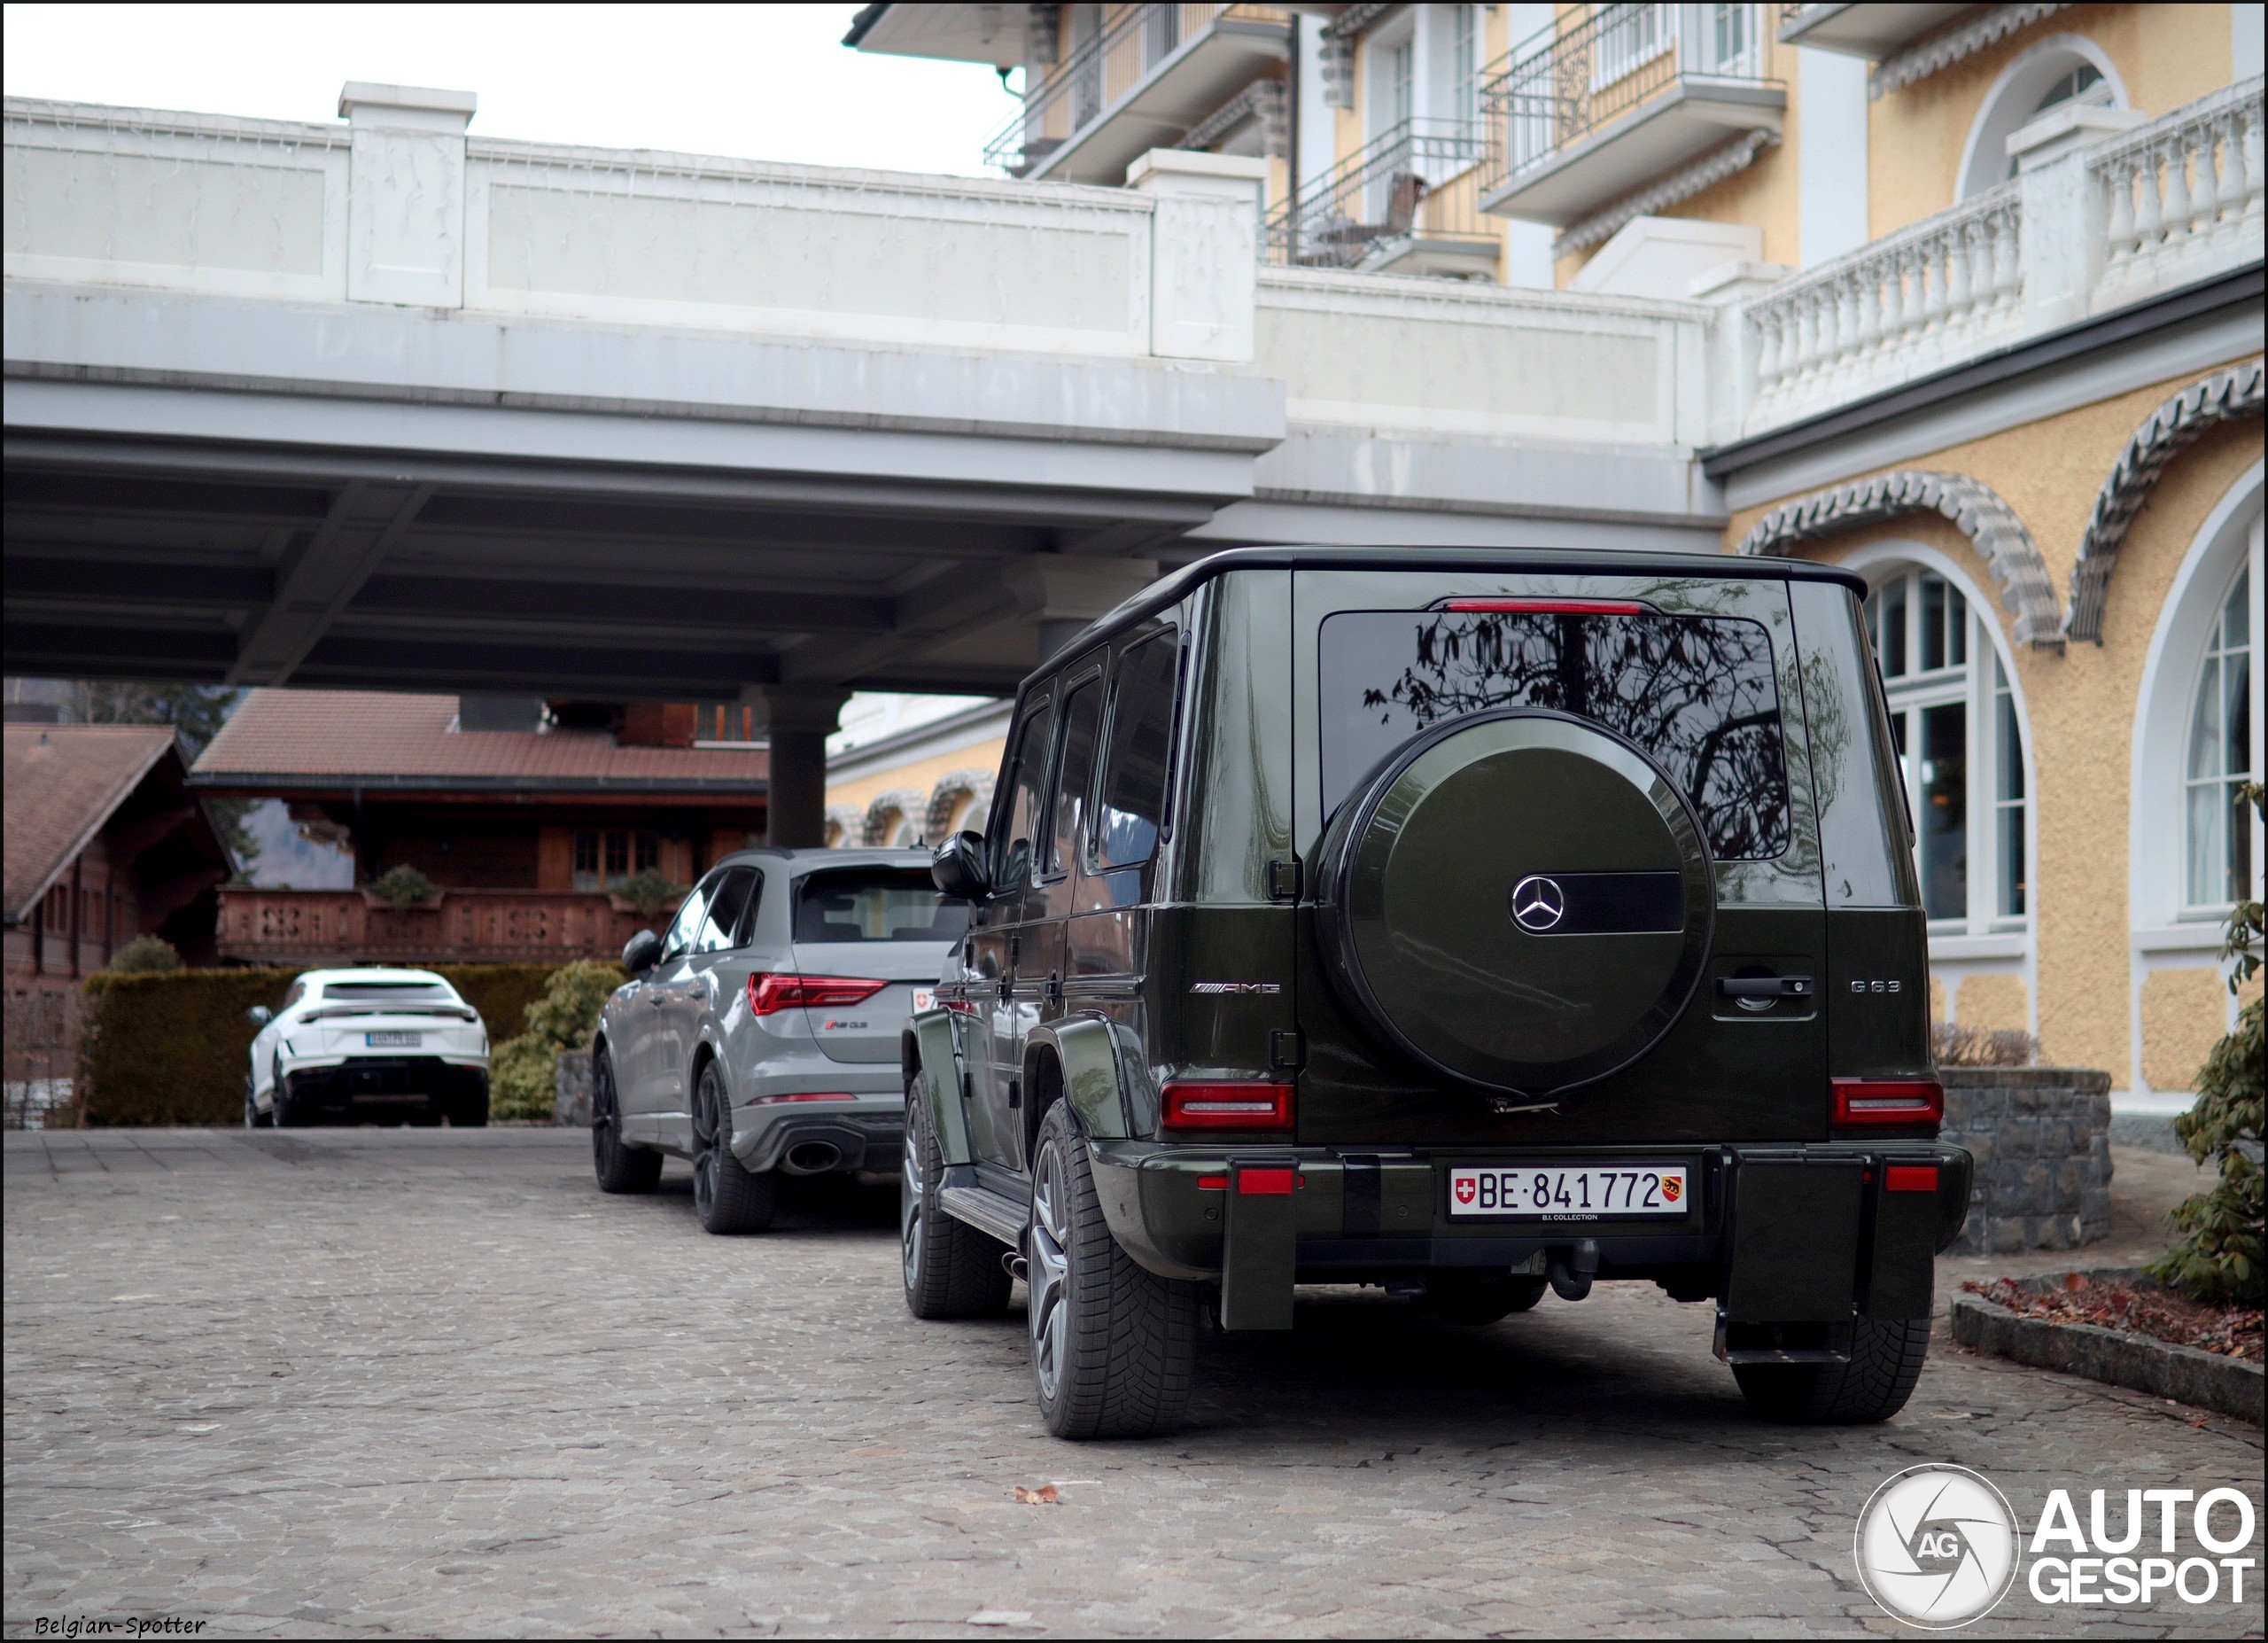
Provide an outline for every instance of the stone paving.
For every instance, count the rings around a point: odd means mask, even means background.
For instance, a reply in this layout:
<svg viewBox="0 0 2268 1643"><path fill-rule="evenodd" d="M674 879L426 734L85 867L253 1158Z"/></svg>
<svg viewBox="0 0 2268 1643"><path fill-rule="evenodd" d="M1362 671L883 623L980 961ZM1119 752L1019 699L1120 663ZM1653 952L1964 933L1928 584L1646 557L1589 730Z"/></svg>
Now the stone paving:
<svg viewBox="0 0 2268 1643"><path fill-rule="evenodd" d="M26 1637L55 1622L183 1616L215 1635L506 1634L1642 1636L1894 1633L1852 1571L1853 1515L1887 1474L1927 1459L1983 1470L2031 1522L2049 1489L2239 1486L2260 1499L2259 1429L1941 1345L1905 1414L1872 1429L1782 1429L1751 1421L1709 1349L1710 1312L1627 1284L1475 1331L1434 1323L1371 1291L1319 1292L1290 1336L1208 1341L1194 1425L1169 1442L1072 1446L1045 1437L1028 1398L1021 1312L983 1324L920 1325L899 1301L890 1190L808 1187L771 1234L727 1241L698 1230L680 1165L654 1198L601 1197L577 1132L502 1130L12 1133L6 1136L4 1630ZM2242 1605L2046 1610L2019 1586L1975 1635L2259 1635L2258 1568ZM1052 1481L1062 1505L1023 1507L1012 1490Z"/></svg>

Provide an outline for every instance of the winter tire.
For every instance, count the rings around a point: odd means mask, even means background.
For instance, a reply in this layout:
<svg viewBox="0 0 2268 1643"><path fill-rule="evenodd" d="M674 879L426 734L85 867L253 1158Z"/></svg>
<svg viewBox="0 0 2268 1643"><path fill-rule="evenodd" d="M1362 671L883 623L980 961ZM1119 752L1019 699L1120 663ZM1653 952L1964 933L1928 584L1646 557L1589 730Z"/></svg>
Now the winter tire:
<svg viewBox="0 0 2268 1643"><path fill-rule="evenodd" d="M918 1074L908 1086L900 1187L902 1272L906 1304L915 1317L926 1320L998 1317L1007 1304L1013 1282L1003 1265L1004 1245L944 1211L937 1205L945 1166L929 1116L927 1078Z"/></svg>
<svg viewBox="0 0 2268 1643"><path fill-rule="evenodd" d="M1196 1285L1161 1279L1136 1264L1114 1241L1100 1211L1085 1143L1071 1123L1067 1104L1058 1101L1041 1124L1033 1164L1031 1209L1027 1239L1029 1296L1029 1316L1036 1390L1046 1427L1056 1437L1069 1438L1138 1437L1167 1433L1180 1425L1193 1384L1200 1298Z"/></svg>
<svg viewBox="0 0 2268 1643"><path fill-rule="evenodd" d="M779 1192L777 1178L770 1172L756 1173L748 1171L733 1153L729 1099L718 1063L711 1061L703 1068L696 1087L693 1113L695 1209L702 1225L710 1234L726 1234L762 1231L770 1226L776 1211Z"/></svg>
<svg viewBox="0 0 2268 1643"><path fill-rule="evenodd" d="M1878 1320L1861 1318L1854 1321L1850 1361L1841 1364L1756 1364L1735 1366L1734 1375L1751 1411L1767 1419L1788 1424L1852 1425L1879 1422L1897 1413L1909 1399L1925 1360L1930 1325L1929 1319Z"/></svg>
<svg viewBox="0 0 2268 1643"><path fill-rule="evenodd" d="M246 1128L259 1128L270 1127L273 1122L271 1114L260 1110L257 1105L256 1094L249 1073L246 1079L245 1096L245 1124Z"/></svg>
<svg viewBox="0 0 2268 1643"><path fill-rule="evenodd" d="M658 1185L664 1160L657 1152L629 1146L622 1141L610 1056L601 1052L595 1059L594 1082L593 1147L595 1176L600 1190L611 1194L651 1193Z"/></svg>

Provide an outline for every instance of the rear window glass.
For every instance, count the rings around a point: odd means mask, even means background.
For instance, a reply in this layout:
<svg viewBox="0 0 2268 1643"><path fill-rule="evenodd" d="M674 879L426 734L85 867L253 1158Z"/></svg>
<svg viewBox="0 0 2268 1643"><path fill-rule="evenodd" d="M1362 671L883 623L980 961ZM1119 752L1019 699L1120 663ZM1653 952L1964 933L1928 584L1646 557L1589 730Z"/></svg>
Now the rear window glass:
<svg viewBox="0 0 2268 1643"><path fill-rule="evenodd" d="M833 870L810 874L796 886L793 936L796 943L818 943L958 940L967 930L969 904L939 893L925 870L876 868Z"/></svg>
<svg viewBox="0 0 2268 1643"><path fill-rule="evenodd" d="M324 984L323 997L328 1001L454 1001L455 996L447 985L435 982L386 981L383 982L336 982Z"/></svg>
<svg viewBox="0 0 2268 1643"><path fill-rule="evenodd" d="M1760 860L1780 855L1790 846L1790 822L1780 713L1769 636L1760 624L1746 619L1697 616L1371 611L1338 613L1324 619L1320 634L1321 772L1324 813L1332 814L1368 773L1412 736L1443 721L1500 707L1550 708L1593 720L1647 751L1683 789L1717 860Z"/></svg>

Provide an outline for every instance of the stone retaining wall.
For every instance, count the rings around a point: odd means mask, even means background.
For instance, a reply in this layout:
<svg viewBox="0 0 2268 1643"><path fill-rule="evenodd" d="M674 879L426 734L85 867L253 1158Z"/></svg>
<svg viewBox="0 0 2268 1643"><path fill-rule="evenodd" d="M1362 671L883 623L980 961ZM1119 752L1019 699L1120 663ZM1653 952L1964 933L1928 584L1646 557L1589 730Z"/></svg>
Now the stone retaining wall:
<svg viewBox="0 0 2268 1643"><path fill-rule="evenodd" d="M2110 1232L2109 1074L2083 1068L1939 1068L1947 1102L1942 1139L1969 1150L1977 1165L1969 1217L1953 1253L2000 1253L2032 1249L2069 1249L2101 1239Z"/></svg>
<svg viewBox="0 0 2268 1643"><path fill-rule="evenodd" d="M591 1053L587 1048L562 1052L557 1058L554 1122L560 1126L588 1127L592 1120L594 1077Z"/></svg>

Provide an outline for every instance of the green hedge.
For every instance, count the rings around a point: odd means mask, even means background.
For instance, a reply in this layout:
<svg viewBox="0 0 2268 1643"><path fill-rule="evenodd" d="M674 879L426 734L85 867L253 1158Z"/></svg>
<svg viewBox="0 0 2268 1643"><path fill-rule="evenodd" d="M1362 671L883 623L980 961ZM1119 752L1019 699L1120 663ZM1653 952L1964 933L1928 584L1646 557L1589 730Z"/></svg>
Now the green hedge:
<svg viewBox="0 0 2268 1643"><path fill-rule="evenodd" d="M298 969L204 969L156 973L98 973L86 981L78 1098L86 1124L98 1125L225 1124L241 1122L244 1083L254 1028L245 1015L255 1004L278 1008ZM524 1031L526 1006L540 999L555 966L540 964L431 965L482 1015L493 1046Z"/></svg>

